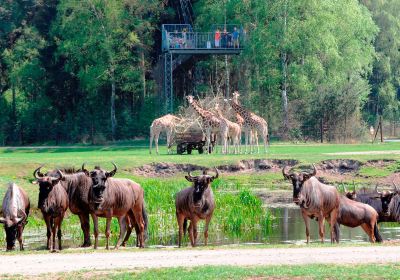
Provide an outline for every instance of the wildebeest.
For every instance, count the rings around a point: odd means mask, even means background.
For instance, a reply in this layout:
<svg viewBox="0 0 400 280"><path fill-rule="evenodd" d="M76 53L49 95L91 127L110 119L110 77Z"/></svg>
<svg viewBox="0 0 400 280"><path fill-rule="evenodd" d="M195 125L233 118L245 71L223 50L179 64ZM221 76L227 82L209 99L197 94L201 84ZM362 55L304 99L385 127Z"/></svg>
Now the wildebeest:
<svg viewBox="0 0 400 280"><path fill-rule="evenodd" d="M4 197L2 205L2 213L3 217L0 217L0 223L4 224L6 235L7 251L15 249L15 240L18 239L20 247L20 250L24 250L22 234L25 226L27 222L27 218L29 214L30 206L30 202L28 197L25 191L14 183L10 183Z"/></svg>
<svg viewBox="0 0 400 280"><path fill-rule="evenodd" d="M207 245L208 239L208 227L215 208L215 203L213 193L211 187L211 182L219 177L219 171L215 167L216 175L214 176L208 175L206 171L203 171L203 175L196 176L192 176L190 172L185 177L188 181L194 184L190 187L186 188L177 193L176 198L176 215L179 228L179 233L178 246L181 247L182 235L186 232L187 220L190 220L189 233L190 240L193 247L196 246L197 234L197 222L201 219L205 219L205 226L204 231L205 245Z"/></svg>
<svg viewBox="0 0 400 280"><path fill-rule="evenodd" d="M400 217L400 209L396 210L395 203L396 199L392 201L392 198L396 195L397 191L392 192L390 191L379 192L376 187L374 191L370 190L364 188L358 191L354 189L352 192L345 190L346 194L345 194L349 199L357 201L366 204L370 205L371 207L375 209L379 216L378 223L383 222L389 222L400 221L400 220L395 217L397 212ZM392 208L392 211L389 211L389 207Z"/></svg>
<svg viewBox="0 0 400 280"><path fill-rule="evenodd" d="M64 176L62 181L59 181L68 194L69 204L69 208L72 213L78 215L79 217L84 237L84 241L81 247L87 247L91 246L90 235L90 228L89 215L90 213L88 195L89 195L89 191L92 185L92 181L89 175L89 171L86 170L83 163L81 170L74 172L73 170L69 170ZM58 170L47 171L46 176L57 177L58 175Z"/></svg>
<svg viewBox="0 0 400 280"><path fill-rule="evenodd" d="M356 227L361 226L364 231L366 232L369 237L371 242L382 242L382 238L379 232L377 224L378 218L378 214L375 209L368 205L360 202L354 201L343 195L340 197L339 214L337 219L337 223L353 228ZM336 240L339 241L338 231L334 233L336 233Z"/></svg>
<svg viewBox="0 0 400 280"><path fill-rule="evenodd" d="M47 227L47 248L51 251L56 251L56 246L55 237L57 232L58 242L58 249L62 251L61 238L62 234L61 227L65 214L68 208L68 194L60 182L64 177L61 171L57 170L58 176L56 177L50 176L46 176L40 172L41 166L35 170L33 174L39 185L39 190L38 207L41 211Z"/></svg>
<svg viewBox="0 0 400 280"><path fill-rule="evenodd" d="M306 172L294 173L287 173L285 166L282 170L283 176L287 179L292 181L293 187L293 202L300 206L303 218L305 222L307 243L309 243L310 236L309 229L310 217L316 217L319 224L319 234L322 242L324 242L324 219L327 218L330 225L331 237L332 244L336 240L335 235L334 226L336 223L339 212L339 200L340 202L339 194L335 187L321 183L315 176L317 171L313 164L313 172L311 173Z"/></svg>
<svg viewBox="0 0 400 280"><path fill-rule="evenodd" d="M144 248L145 223L144 220L144 192L140 185L128 179L118 179L112 178L115 174L117 170L117 166L113 162L114 168L110 173L98 167L89 173L92 180L92 187L90 188L89 197L91 214L94 222L95 248L97 248L98 240L98 217L106 217L106 249L109 249L110 225L112 217L117 217L120 228L120 234L115 249L120 246L122 239L126 232L126 223L127 215L133 215L132 222L136 223L138 228L139 233L138 237L139 241L139 247Z"/></svg>

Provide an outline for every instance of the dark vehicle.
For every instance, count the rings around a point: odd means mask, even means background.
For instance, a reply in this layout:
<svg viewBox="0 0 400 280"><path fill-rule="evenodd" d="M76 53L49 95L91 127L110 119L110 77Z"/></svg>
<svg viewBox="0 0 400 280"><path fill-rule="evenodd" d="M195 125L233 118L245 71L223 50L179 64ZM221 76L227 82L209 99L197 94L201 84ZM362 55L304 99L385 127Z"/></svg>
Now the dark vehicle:
<svg viewBox="0 0 400 280"><path fill-rule="evenodd" d="M177 154L183 154L186 152L187 154L191 154L193 150L197 150L199 154L203 154L206 148L207 147L205 147L207 143L202 131L200 130L190 130L180 133L178 132L176 135L177 150ZM211 144L209 153L211 153L214 148L216 140L216 136L212 134Z"/></svg>

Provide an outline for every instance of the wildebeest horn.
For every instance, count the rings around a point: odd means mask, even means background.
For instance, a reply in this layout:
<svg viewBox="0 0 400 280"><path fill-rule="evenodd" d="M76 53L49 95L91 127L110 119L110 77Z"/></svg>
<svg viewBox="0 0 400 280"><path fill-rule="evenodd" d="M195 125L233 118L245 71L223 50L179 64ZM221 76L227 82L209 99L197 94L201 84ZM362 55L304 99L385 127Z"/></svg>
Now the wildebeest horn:
<svg viewBox="0 0 400 280"><path fill-rule="evenodd" d="M27 216L25 212L20 209L19 210L18 212L23 215L22 216L21 218L16 218L16 223L18 223L22 221L25 221L27 218Z"/></svg>
<svg viewBox="0 0 400 280"><path fill-rule="evenodd" d="M289 178L289 175L286 170L287 166L284 166L282 170L282 175L283 173L284 178Z"/></svg>
<svg viewBox="0 0 400 280"><path fill-rule="evenodd" d="M4 223L6 223L6 219L2 217L0 217L0 223L6 224Z"/></svg>
<svg viewBox="0 0 400 280"><path fill-rule="evenodd" d="M392 182L394 186L394 191L398 193L400 192L400 190L394 181L394 179Z"/></svg>
<svg viewBox="0 0 400 280"><path fill-rule="evenodd" d="M107 172L109 178L110 177L111 177L115 175L118 169L115 163L113 161L112 163L114 167L114 168L111 172Z"/></svg>
<svg viewBox="0 0 400 280"><path fill-rule="evenodd" d="M219 172L217 168L215 166L215 169L216 175L211 177L214 179L217 179L219 176Z"/></svg>
<svg viewBox="0 0 400 280"><path fill-rule="evenodd" d="M378 185L376 185L375 188L375 192L379 194L382 194L382 192L378 191Z"/></svg>
<svg viewBox="0 0 400 280"><path fill-rule="evenodd" d="M64 179L64 174L60 171L62 170L57 169L57 172L59 176L59 179L62 180Z"/></svg>
<svg viewBox="0 0 400 280"><path fill-rule="evenodd" d="M196 176L194 176L192 175L190 170L188 173L189 178L192 179Z"/></svg>
<svg viewBox="0 0 400 280"><path fill-rule="evenodd" d="M317 170L314 164L312 164L313 168L313 173L310 173L311 176L315 176L317 174Z"/></svg>
<svg viewBox="0 0 400 280"><path fill-rule="evenodd" d="M44 176L40 171L40 169L44 166L42 165L36 169L33 173L33 175L36 179L40 179L39 178Z"/></svg>

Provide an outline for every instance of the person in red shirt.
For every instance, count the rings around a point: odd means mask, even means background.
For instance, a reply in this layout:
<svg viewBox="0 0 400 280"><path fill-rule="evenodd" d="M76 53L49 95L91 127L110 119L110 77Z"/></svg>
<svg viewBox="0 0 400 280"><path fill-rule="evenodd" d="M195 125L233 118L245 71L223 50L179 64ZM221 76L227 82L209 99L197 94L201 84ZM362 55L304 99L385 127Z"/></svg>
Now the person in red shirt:
<svg viewBox="0 0 400 280"><path fill-rule="evenodd" d="M220 47L220 43L221 35L219 28L218 27L215 33L215 47L218 48Z"/></svg>

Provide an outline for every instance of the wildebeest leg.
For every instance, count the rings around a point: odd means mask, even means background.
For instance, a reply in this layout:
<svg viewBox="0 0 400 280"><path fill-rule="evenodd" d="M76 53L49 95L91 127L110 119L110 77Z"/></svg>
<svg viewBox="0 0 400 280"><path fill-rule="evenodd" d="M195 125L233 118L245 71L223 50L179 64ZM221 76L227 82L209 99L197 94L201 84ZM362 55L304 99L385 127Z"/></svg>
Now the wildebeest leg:
<svg viewBox="0 0 400 280"><path fill-rule="evenodd" d="M329 222L330 224L331 242L332 244L336 242L334 241L338 241L337 238L335 229L335 225L337 221L338 212L339 210L337 209L335 209L331 211L330 215L329 219L330 218Z"/></svg>
<svg viewBox="0 0 400 280"><path fill-rule="evenodd" d="M106 229L105 233L106 239L106 250L109 250L109 244L110 232L111 234L110 229L111 221L112 217L111 215L107 215L106 220Z"/></svg>
<svg viewBox="0 0 400 280"><path fill-rule="evenodd" d="M307 244L309 243L310 239L309 226L310 228L310 220L307 214L305 213L307 212L302 211L302 215L305 223L306 229L306 240Z"/></svg>
<svg viewBox="0 0 400 280"><path fill-rule="evenodd" d="M364 223L365 224L361 224L362 229L364 230L369 237L371 243L375 243L376 239L375 241L374 230L374 225L371 226L371 225Z"/></svg>
<svg viewBox="0 0 400 280"><path fill-rule="evenodd" d="M127 231L127 232L123 241L121 245L123 247L125 247L128 240L131 234L132 230L133 227L135 222L134 221L133 212L132 214L131 211L125 216L126 221Z"/></svg>
<svg viewBox="0 0 400 280"><path fill-rule="evenodd" d="M204 235L205 242L205 246L207 246L208 242L208 229L209 225L212 215L211 215L207 217L205 222Z"/></svg>
<svg viewBox="0 0 400 280"><path fill-rule="evenodd" d="M318 215L319 231L319 235L322 243L324 243L324 219L325 219L323 214L321 212L319 216Z"/></svg>
<svg viewBox="0 0 400 280"><path fill-rule="evenodd" d="M61 217L57 217L53 219L52 232L52 243L53 245L52 252L56 252L57 251L56 242L56 238L58 231L60 231ZM58 243L58 249L61 250L61 231L60 233Z"/></svg>
<svg viewBox="0 0 400 280"><path fill-rule="evenodd" d="M23 241L22 234L24 229L24 225L20 225L18 226L17 237L20 247L20 250L23 251L24 249L23 245Z"/></svg>
<svg viewBox="0 0 400 280"><path fill-rule="evenodd" d="M126 233L126 216L121 216L123 217L118 217L119 226L120 228L120 232L119 237L117 243L115 247L115 249L118 249L121 243L122 239Z"/></svg>
<svg viewBox="0 0 400 280"><path fill-rule="evenodd" d="M178 226L178 247L181 247L182 238L183 234L183 228L184 218L185 218L182 214L176 213L177 220Z"/></svg>
<svg viewBox="0 0 400 280"><path fill-rule="evenodd" d="M80 224L81 222L81 228L83 232L84 236L84 241L81 247L87 247L91 246L90 235L90 229L89 214L87 213L83 214L79 214Z"/></svg>
<svg viewBox="0 0 400 280"><path fill-rule="evenodd" d="M144 220L142 214L143 213L142 210L143 205L139 203L136 203L134 207L133 214L134 212L135 221L139 229L139 233L140 232L138 237L139 241L139 246L140 248L144 248Z"/></svg>
<svg viewBox="0 0 400 280"><path fill-rule="evenodd" d="M191 246L194 247L194 240L193 225L193 219L191 219L188 230L189 234L189 238L191 243Z"/></svg>
<svg viewBox="0 0 400 280"><path fill-rule="evenodd" d="M193 218L191 221L192 230L193 234L193 242L192 246L194 247L196 246L197 236L198 238L197 225L198 220L197 218Z"/></svg>
<svg viewBox="0 0 400 280"><path fill-rule="evenodd" d="M98 218L95 214L91 214L94 226L94 234L95 240L94 245L94 249L97 249L98 243Z"/></svg>
<svg viewBox="0 0 400 280"><path fill-rule="evenodd" d="M46 224L47 232L47 244L46 249L49 250L50 250L50 246L51 232L51 225L50 216L48 215L49 216L45 216L44 219Z"/></svg>
<svg viewBox="0 0 400 280"><path fill-rule="evenodd" d="M58 245L58 249L61 250L62 250L62 242L61 237L62 239L62 234L61 227L64 216L65 213L63 213L60 217L57 222L57 229Z"/></svg>
<svg viewBox="0 0 400 280"><path fill-rule="evenodd" d="M56 250L56 235L57 229L58 217L56 218L52 218L51 235L52 239L51 237L52 247L51 252L55 252Z"/></svg>

